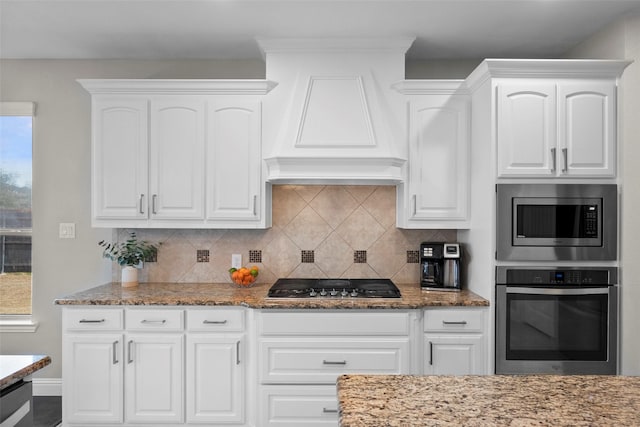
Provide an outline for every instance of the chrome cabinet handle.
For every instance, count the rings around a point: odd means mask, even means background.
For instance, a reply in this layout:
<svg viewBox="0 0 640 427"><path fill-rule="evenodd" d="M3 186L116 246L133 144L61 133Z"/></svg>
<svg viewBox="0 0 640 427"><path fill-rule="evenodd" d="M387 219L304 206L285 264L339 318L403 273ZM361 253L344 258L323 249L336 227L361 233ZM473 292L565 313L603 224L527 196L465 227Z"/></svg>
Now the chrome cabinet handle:
<svg viewBox="0 0 640 427"><path fill-rule="evenodd" d="M323 364L326 365L346 365L347 363L347 361L345 360L339 361L335 361L323 360Z"/></svg>
<svg viewBox="0 0 640 427"><path fill-rule="evenodd" d="M201 323L206 324L224 325L229 321L225 320L217 321L210 320L206 320L206 319Z"/></svg>
<svg viewBox="0 0 640 427"><path fill-rule="evenodd" d="M146 324L164 324L166 323L166 319L154 320L150 320L144 319L139 323Z"/></svg>
<svg viewBox="0 0 640 427"><path fill-rule="evenodd" d="M239 365L240 363L240 343L239 339L236 343L236 364Z"/></svg>
<svg viewBox="0 0 640 427"><path fill-rule="evenodd" d="M107 320L103 319L82 319L78 321L80 322L78 323L86 323L90 324L99 323L103 323Z"/></svg>
<svg viewBox="0 0 640 427"><path fill-rule="evenodd" d="M412 197L413 211L413 215L414 217L417 213L417 196L415 193Z"/></svg>
<svg viewBox="0 0 640 427"><path fill-rule="evenodd" d="M433 365L433 342L429 341L429 365Z"/></svg>
<svg viewBox="0 0 640 427"><path fill-rule="evenodd" d="M133 340L129 340L127 346L127 354L128 352L127 359L127 363L129 364L133 362L132 354L132 350Z"/></svg>
<svg viewBox="0 0 640 427"><path fill-rule="evenodd" d="M140 214L144 214L143 202L144 200L144 194L140 194L139 203L139 212Z"/></svg>
<svg viewBox="0 0 640 427"><path fill-rule="evenodd" d="M257 214L257 195L254 195L253 198L253 215L256 216Z"/></svg>
<svg viewBox="0 0 640 427"><path fill-rule="evenodd" d="M157 194L153 194L152 199L152 212L153 214L157 214L156 207Z"/></svg>
<svg viewBox="0 0 640 427"><path fill-rule="evenodd" d="M466 325L467 323L467 321L446 321L444 320L442 321L443 325Z"/></svg>
<svg viewBox="0 0 640 427"><path fill-rule="evenodd" d="M323 407L323 413L332 413L330 414L336 413L339 411L336 409L329 408Z"/></svg>
<svg viewBox="0 0 640 427"><path fill-rule="evenodd" d="M114 365L119 363L117 356L117 346L119 341L117 340L113 342L112 346L113 356L112 361Z"/></svg>
<svg viewBox="0 0 640 427"><path fill-rule="evenodd" d="M556 158L556 148L551 148L551 152L552 164L551 172L555 172L556 170L557 165Z"/></svg>
<svg viewBox="0 0 640 427"><path fill-rule="evenodd" d="M562 172L565 173L568 171L568 157L567 148L563 148L562 150L563 156L563 168Z"/></svg>

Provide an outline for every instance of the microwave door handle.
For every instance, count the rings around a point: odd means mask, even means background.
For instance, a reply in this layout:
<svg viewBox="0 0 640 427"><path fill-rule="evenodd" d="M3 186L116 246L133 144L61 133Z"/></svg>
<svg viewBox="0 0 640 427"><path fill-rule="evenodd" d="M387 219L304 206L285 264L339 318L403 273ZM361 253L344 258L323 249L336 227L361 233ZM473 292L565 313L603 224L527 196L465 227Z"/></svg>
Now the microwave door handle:
<svg viewBox="0 0 640 427"><path fill-rule="evenodd" d="M556 288L521 287L508 286L506 288L506 293L511 294L525 294L548 295L582 295L605 294L609 293L609 287L585 288L566 288L562 289Z"/></svg>

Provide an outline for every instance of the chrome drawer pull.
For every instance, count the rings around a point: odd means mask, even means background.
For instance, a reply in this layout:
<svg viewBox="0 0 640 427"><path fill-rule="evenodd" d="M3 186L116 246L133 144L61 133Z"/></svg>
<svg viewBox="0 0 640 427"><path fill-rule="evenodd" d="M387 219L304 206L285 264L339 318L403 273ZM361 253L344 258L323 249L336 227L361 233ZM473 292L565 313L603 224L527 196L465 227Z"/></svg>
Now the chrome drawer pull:
<svg viewBox="0 0 640 427"><path fill-rule="evenodd" d="M164 324L166 323L166 319L158 320L150 320L144 319L139 323L146 324L156 324L161 323L159 324Z"/></svg>
<svg viewBox="0 0 640 427"><path fill-rule="evenodd" d="M127 350L128 355L127 356L127 363L130 364L133 362L132 354L132 350L133 340L129 340L131 341L128 341Z"/></svg>
<svg viewBox="0 0 640 427"><path fill-rule="evenodd" d="M240 363L240 341L237 341L236 344L236 364L239 365Z"/></svg>
<svg viewBox="0 0 640 427"><path fill-rule="evenodd" d="M334 413L338 413L338 410L336 409L329 408L323 407L323 413L329 413L333 414Z"/></svg>
<svg viewBox="0 0 640 427"><path fill-rule="evenodd" d="M346 365L347 363L347 361L346 360L340 361L333 361L323 360L323 364L326 365Z"/></svg>
<svg viewBox="0 0 640 427"><path fill-rule="evenodd" d="M117 356L117 348L118 342L117 340L113 342L112 346L113 356L112 361L114 365L119 363Z"/></svg>
<svg viewBox="0 0 640 427"><path fill-rule="evenodd" d="M203 320L202 324L208 324L223 325L227 323L228 322L227 320L217 321L207 320Z"/></svg>
<svg viewBox="0 0 640 427"><path fill-rule="evenodd" d="M78 321L80 322L79 323L103 323L107 320L103 319L86 319L82 319Z"/></svg>
<svg viewBox="0 0 640 427"><path fill-rule="evenodd" d="M467 321L444 321L443 319L442 323L445 325L466 325L467 323Z"/></svg>

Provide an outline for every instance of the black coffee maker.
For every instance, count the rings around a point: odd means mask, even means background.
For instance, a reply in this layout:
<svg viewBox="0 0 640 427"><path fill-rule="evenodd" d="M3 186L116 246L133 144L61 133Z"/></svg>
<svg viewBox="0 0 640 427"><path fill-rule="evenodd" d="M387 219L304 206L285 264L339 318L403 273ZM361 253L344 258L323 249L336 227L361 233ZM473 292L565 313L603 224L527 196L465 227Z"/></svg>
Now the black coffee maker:
<svg viewBox="0 0 640 427"><path fill-rule="evenodd" d="M423 242L420 248L421 284L422 289L452 291L460 291L461 287L461 248L459 243Z"/></svg>

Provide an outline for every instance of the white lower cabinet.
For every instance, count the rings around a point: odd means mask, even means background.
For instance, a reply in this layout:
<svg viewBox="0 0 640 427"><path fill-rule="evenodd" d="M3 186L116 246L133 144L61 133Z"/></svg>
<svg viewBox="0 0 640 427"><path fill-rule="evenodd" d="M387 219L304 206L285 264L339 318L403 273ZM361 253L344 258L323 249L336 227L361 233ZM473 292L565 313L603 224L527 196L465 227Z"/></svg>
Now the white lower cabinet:
<svg viewBox="0 0 640 427"><path fill-rule="evenodd" d="M428 309L424 311L423 368L423 375L456 375L487 374L486 362L487 358L484 332L486 328L486 308L470 308L450 309Z"/></svg>
<svg viewBox="0 0 640 427"><path fill-rule="evenodd" d="M245 423L245 398L244 325L244 308L197 309L159 308L96 309L86 308L64 308L63 316L63 426L109 425L144 426L171 425L236 425ZM185 334L185 313L189 323Z"/></svg>
<svg viewBox="0 0 640 427"><path fill-rule="evenodd" d="M408 311L392 310L383 312L355 310L337 312L329 310L311 310L299 311L280 310L276 311L261 311L259 319L258 353L258 370L260 407L257 425L264 426L338 425L338 406L336 388L337 377L342 374L408 374L412 372L411 361L411 342L415 313Z"/></svg>

